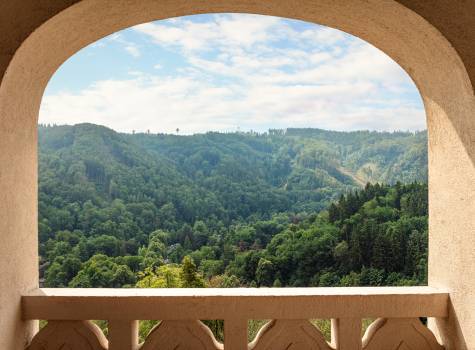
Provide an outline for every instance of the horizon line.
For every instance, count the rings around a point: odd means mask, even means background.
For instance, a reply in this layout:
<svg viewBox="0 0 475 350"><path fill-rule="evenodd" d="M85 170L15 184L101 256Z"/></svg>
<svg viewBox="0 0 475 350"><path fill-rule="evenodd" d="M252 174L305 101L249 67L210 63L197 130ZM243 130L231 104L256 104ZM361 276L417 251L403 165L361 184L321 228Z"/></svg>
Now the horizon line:
<svg viewBox="0 0 475 350"><path fill-rule="evenodd" d="M377 133L390 133L388 134L396 133L415 134L427 132L427 128L419 130L374 130L368 129L346 130L327 129L315 127L297 127L275 128L269 128L265 131L258 131L250 129L248 130L240 130L239 126L236 130L208 130L203 132L189 133L184 133L180 134L181 129L177 128L177 133L169 132L153 132L150 130L132 130L132 132L120 131L105 125L87 122L71 124L42 123L38 123L39 127L51 128L56 127L73 127L83 125L90 125L102 127L113 131L120 134L133 135L143 134L146 135L160 135L183 136L205 135L209 133L226 134L249 134L262 135L271 134L271 132L284 132L284 136L288 130L315 130L339 133L356 133L360 132Z"/></svg>

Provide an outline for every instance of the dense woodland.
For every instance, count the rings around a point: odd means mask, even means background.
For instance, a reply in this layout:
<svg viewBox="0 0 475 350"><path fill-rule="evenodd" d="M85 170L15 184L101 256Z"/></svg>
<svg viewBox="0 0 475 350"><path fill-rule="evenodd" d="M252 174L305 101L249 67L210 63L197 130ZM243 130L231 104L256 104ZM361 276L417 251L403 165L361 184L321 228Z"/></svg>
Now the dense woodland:
<svg viewBox="0 0 475 350"><path fill-rule="evenodd" d="M412 285L426 283L427 238L427 133L335 132L313 129L270 130L266 133L210 133L187 136L143 133L121 134L97 125L81 124L74 126L39 126L40 161L39 208L40 271L44 285L50 287L186 287Z"/></svg>

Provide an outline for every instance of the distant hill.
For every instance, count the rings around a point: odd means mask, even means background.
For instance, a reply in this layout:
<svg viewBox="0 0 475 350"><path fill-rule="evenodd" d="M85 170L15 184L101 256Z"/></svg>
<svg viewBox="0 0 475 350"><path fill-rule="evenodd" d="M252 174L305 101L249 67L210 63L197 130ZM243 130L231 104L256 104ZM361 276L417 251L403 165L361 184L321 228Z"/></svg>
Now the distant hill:
<svg viewBox="0 0 475 350"><path fill-rule="evenodd" d="M170 226L175 222L192 222L213 217L224 222L251 216L267 217L272 213L287 211L317 211L324 208L341 194L370 182L394 183L398 181L407 183L415 181L425 182L427 178L427 132L410 133L404 132L339 132L316 129L303 129L271 130L266 134L246 133L222 133L212 132L187 136L160 134L122 134L102 126L90 124L80 124L73 126L39 126L40 166L40 214L48 207L56 207L58 202L76 202L80 204L89 201L101 207L119 198L127 203L147 203L153 206L153 211L170 209Z"/></svg>
<svg viewBox="0 0 475 350"><path fill-rule="evenodd" d="M247 286L413 285L426 283L427 221L427 165L426 133L335 132L316 129L270 130L267 134L245 133L210 133L188 136L157 134L122 134L98 125L81 124L73 126L39 127L39 222L40 282L48 287L200 286L230 287ZM191 273L192 280L178 280L185 266ZM390 183L371 185L366 182Z"/></svg>

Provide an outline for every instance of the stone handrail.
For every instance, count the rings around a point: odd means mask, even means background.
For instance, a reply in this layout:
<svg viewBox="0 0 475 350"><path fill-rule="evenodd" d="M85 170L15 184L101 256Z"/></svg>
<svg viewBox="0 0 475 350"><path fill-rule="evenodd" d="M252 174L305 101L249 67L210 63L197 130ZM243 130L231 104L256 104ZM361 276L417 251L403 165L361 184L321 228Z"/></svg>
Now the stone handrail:
<svg viewBox="0 0 475 350"><path fill-rule="evenodd" d="M33 339L27 350L58 350L62 349L81 350L136 350L189 349L264 350L305 349L338 350L379 350L383 349L438 350L442 349L429 329L420 322L419 317L447 318L449 296L447 292L428 287L352 287L348 288L243 288L221 289L39 289L22 297L22 312L24 320L48 320L48 324ZM308 320L317 318L332 318L332 343L327 343L320 332ZM210 330L200 320L205 319L224 319L224 344L217 342ZM143 344L138 344L138 320L158 320L163 321L152 330ZM247 322L251 319L273 319L261 328L254 342L247 344ZM90 320L108 320L108 339ZM362 318L376 318L361 338Z"/></svg>

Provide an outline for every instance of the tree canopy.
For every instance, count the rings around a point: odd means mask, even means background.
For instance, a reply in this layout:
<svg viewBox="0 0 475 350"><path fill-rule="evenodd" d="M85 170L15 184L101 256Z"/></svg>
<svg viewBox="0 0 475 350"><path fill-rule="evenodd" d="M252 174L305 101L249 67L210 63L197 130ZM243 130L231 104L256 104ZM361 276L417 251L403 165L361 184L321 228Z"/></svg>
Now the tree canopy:
<svg viewBox="0 0 475 350"><path fill-rule="evenodd" d="M140 133L120 134L104 127L90 124L39 128L40 163L39 206L40 273L44 285L51 287L184 287L401 285L423 284L426 280L427 240L427 166L426 133L333 132L316 129L271 130L267 133L210 133L190 136Z"/></svg>

